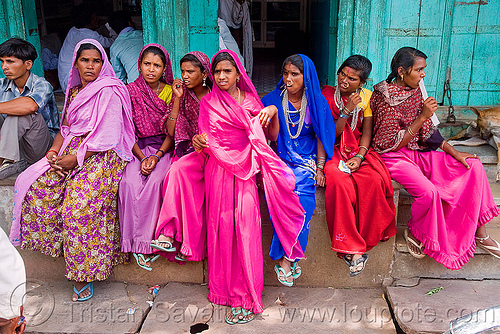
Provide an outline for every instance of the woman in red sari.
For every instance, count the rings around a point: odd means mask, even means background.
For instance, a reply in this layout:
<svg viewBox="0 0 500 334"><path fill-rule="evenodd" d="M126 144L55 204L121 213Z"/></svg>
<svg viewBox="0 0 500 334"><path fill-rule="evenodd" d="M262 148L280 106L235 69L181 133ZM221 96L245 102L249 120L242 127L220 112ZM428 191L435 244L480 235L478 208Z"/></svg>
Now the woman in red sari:
<svg viewBox="0 0 500 334"><path fill-rule="evenodd" d="M389 173L380 156L370 148L372 133L373 119L369 103L372 92L362 88L371 70L371 62L363 56L353 55L345 60L338 70L338 83L336 87L324 86L322 91L329 103L335 122L337 138L333 158L325 164L324 169L326 180L325 200L328 226L332 242L331 249L337 252L349 267L351 276L357 276L364 269L368 256L367 252L381 241L385 241L396 234L395 217L396 210L394 205L392 183ZM322 172L320 163L318 173Z"/></svg>

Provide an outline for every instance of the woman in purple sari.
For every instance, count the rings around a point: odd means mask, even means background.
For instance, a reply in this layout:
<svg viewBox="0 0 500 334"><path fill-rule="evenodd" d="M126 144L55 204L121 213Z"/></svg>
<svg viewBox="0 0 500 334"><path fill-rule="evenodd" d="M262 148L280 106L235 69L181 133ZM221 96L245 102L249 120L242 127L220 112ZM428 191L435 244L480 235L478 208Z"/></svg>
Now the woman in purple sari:
<svg viewBox="0 0 500 334"><path fill-rule="evenodd" d="M118 184L122 176L126 163L132 159L132 147L134 143L134 135L129 94L125 86L116 76L102 46L96 40L86 39L76 45L66 96L66 101L61 120L61 128L45 158L31 166L17 178L13 221L10 238L14 245L20 245L24 249L36 250L53 257L64 256L66 264L66 278L75 281L73 301L83 301L93 297L93 280L104 280L110 275L113 265L123 262L127 259L120 253L119 230L116 207Z"/></svg>
<svg viewBox="0 0 500 334"><path fill-rule="evenodd" d="M140 76L127 86L132 102L132 111L135 128L136 142L133 148L134 158L127 166L120 184L119 193L118 208L121 232L122 252L132 252L137 263L141 268L151 271L151 263L159 257L150 257L143 255L153 253L150 243L162 203L161 189L164 178L172 163L174 138L174 132L178 111L169 113L168 107L171 103L173 92L172 86L173 80L172 68L168 52L161 46L157 44L148 44L142 50L139 56L138 64Z"/></svg>

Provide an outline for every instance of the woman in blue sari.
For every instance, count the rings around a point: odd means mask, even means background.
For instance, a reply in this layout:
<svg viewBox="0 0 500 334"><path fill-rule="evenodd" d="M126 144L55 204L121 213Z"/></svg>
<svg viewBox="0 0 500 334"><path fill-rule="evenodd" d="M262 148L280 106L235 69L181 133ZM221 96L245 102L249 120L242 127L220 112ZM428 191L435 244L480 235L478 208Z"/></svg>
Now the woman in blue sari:
<svg viewBox="0 0 500 334"><path fill-rule="evenodd" d="M279 135L276 143L278 154L281 158L294 172L296 179L295 191L299 196L300 202L306 212L304 224L298 238L301 248L305 252L308 240L309 224L316 206L315 196L316 185L325 186L325 180L323 170L326 159L331 159L334 149L335 133L335 123L326 99L322 94L315 67L311 59L304 55L296 54L285 59L282 68L282 77L276 89L262 99L264 106L274 105L278 108L279 128ZM274 267L279 282L286 286L293 286L293 280L300 276L301 270L295 259L286 258L280 241L275 232L271 243L270 258L280 261ZM272 128L276 124L271 122L269 132L277 130Z"/></svg>

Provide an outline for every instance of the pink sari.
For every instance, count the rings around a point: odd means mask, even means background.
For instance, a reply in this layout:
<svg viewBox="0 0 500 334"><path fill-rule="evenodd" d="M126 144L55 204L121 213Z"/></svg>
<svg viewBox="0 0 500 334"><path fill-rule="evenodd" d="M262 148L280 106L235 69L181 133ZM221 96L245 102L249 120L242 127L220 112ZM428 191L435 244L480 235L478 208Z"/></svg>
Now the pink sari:
<svg viewBox="0 0 500 334"><path fill-rule="evenodd" d="M245 92L245 98L240 106L228 93L217 88L201 100L199 125L201 133L207 133L210 147L200 154L195 152L180 159L177 164L188 177L183 177L181 172L176 179L180 185L186 185L189 190L180 194L194 197L199 207L205 206L197 216L184 216L184 208L179 208L180 215L169 222L160 222L157 233L177 220L182 228L194 222L206 228L209 286L209 300L218 304L244 308L258 314L263 311L261 295L263 287L263 259L259 199L255 176L258 172L262 173L267 202L274 226L279 236L286 254L289 258L298 259L304 256L297 239L304 221L304 212L297 196L293 191L296 182L293 173L269 147L258 119L254 117L263 108L256 91L235 54L227 50L222 50L231 54L238 67L241 77L238 87ZM182 243L181 252L187 255L191 250L186 244L186 230L174 232L176 240ZM173 202L170 209L175 211L177 205L187 206L191 204ZM196 169L197 173L193 174L191 169ZM174 172L172 168L167 178ZM202 255L204 250L198 250Z"/></svg>

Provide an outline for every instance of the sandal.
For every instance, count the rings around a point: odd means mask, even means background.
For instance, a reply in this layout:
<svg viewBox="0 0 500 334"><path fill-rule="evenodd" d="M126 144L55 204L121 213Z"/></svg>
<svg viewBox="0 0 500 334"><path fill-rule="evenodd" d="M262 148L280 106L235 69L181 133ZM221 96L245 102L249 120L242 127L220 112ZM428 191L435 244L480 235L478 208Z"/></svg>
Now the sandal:
<svg viewBox="0 0 500 334"><path fill-rule="evenodd" d="M76 295L77 293L78 299L75 301L85 301L89 299L93 296L93 282L89 282L91 283L87 283L82 289L78 290L77 290L75 286L73 286L73 290ZM80 294L88 288L90 288L90 295L86 297L80 297Z"/></svg>
<svg viewBox="0 0 500 334"><path fill-rule="evenodd" d="M500 243L488 235L485 238L475 237L476 242L477 246L478 246L496 258L500 259L500 256L492 252L495 251L500 252ZM497 245L495 246L484 245L483 242L489 238Z"/></svg>
<svg viewBox="0 0 500 334"><path fill-rule="evenodd" d="M346 263L348 267L351 267L352 263L351 263L353 256L352 254L347 254L345 255L344 255L343 259L345 263Z"/></svg>
<svg viewBox="0 0 500 334"><path fill-rule="evenodd" d="M177 250L175 246L174 248L171 242L166 240L164 241L156 240L152 240L150 244L150 247L155 249L158 250L166 252L174 252ZM168 246L169 247L165 247L161 245L163 244Z"/></svg>
<svg viewBox="0 0 500 334"><path fill-rule="evenodd" d="M237 311L235 307L231 307L231 313L233 316L232 320L228 319L227 315L226 313L225 319L226 323L230 324L230 325L247 323L251 321L255 318L255 314L252 312L248 310L241 308ZM240 313L242 317L246 317L250 315L251 317L247 319L240 319ZM233 320L237 319L236 320L236 321Z"/></svg>
<svg viewBox="0 0 500 334"><path fill-rule="evenodd" d="M282 284L288 287L294 286L293 285L293 280L290 282L287 281L287 278L291 275L293 279L293 272L291 269L287 274L285 271L281 266L277 265L274 266L275 273L276 271L278 281ZM280 277L284 277L282 281Z"/></svg>
<svg viewBox="0 0 500 334"><path fill-rule="evenodd" d="M356 260L351 261L351 266L349 267L350 271L350 276L353 277L358 275L364 270L368 257L369 257L368 254L363 254L362 257L361 257ZM359 268L357 267L361 266L361 269L356 271L353 269Z"/></svg>
<svg viewBox="0 0 500 334"><path fill-rule="evenodd" d="M293 262L292 266L291 267L291 271L293 272L292 276L294 280L301 276L301 267L296 263L298 262Z"/></svg>
<svg viewBox="0 0 500 334"><path fill-rule="evenodd" d="M160 256L161 255L155 255L155 256L151 258L149 257L145 258L143 254L139 254L133 253L133 255L136 260L138 265L142 268L148 271L150 271L152 270L151 266L149 266L145 265L149 262L150 263L152 263L157 260ZM142 265L139 261L139 258L142 259L143 263Z"/></svg>
<svg viewBox="0 0 500 334"><path fill-rule="evenodd" d="M179 252L175 255L174 259L175 258L177 261L186 262L187 260L187 259L185 255ZM182 256L184 257L181 257Z"/></svg>
<svg viewBox="0 0 500 334"><path fill-rule="evenodd" d="M405 238L409 253L414 257L420 259L425 257L426 256L423 252L423 246L422 242L417 243L417 241L411 237L409 235L408 229L405 229L404 234L404 238ZM410 246L410 244L416 247L420 252L420 253L415 252Z"/></svg>

